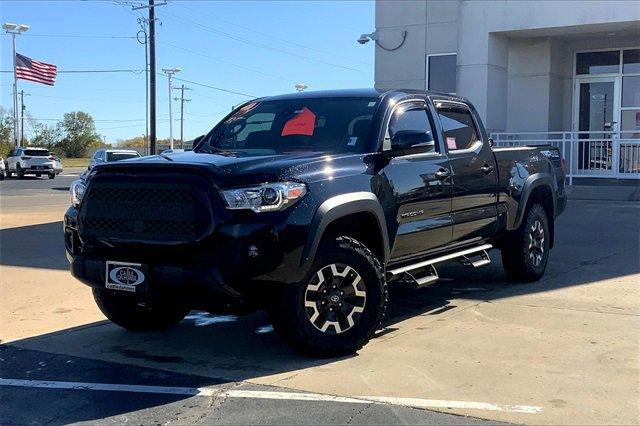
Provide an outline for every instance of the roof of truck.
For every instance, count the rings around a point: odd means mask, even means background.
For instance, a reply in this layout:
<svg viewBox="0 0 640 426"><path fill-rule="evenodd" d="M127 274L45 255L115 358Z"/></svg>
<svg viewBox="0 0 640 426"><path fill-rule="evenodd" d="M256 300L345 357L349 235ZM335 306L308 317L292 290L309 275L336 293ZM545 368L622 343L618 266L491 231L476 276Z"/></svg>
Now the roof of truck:
<svg viewBox="0 0 640 426"><path fill-rule="evenodd" d="M334 98L381 97L387 95L419 94L459 100L466 101L465 99L455 95L440 92L408 89L380 90L373 88L363 88L359 89L346 89L296 92L260 98L261 101L285 100L294 99L317 98Z"/></svg>

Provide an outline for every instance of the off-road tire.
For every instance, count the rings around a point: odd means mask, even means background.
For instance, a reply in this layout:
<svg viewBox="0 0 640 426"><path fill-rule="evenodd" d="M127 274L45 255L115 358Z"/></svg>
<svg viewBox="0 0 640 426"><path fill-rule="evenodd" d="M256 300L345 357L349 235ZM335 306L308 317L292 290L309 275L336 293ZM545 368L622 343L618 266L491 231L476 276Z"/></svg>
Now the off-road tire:
<svg viewBox="0 0 640 426"><path fill-rule="evenodd" d="M549 242L550 235L548 218L545 209L539 204L533 204L528 206L521 225L517 230L513 231L507 236L507 240L505 245L502 249L502 264L507 276L510 281L521 282L531 282L538 281L544 274L549 256ZM542 228L542 234L543 242L536 243L542 247L541 259L537 265L534 258L537 254L532 255L531 240L534 227Z"/></svg>
<svg viewBox="0 0 640 426"><path fill-rule="evenodd" d="M318 358L336 357L353 354L364 346L379 327L385 315L388 301L387 284L380 261L376 257L367 247L358 241L349 237L341 236L322 245L306 277L300 283L289 285L272 305L268 311L275 330L281 339L303 355ZM333 335L322 331L313 324L309 316L309 307L305 305L307 298L308 286L321 270L335 264L345 265L353 269L361 278L357 284L366 294L366 302L353 325L339 333L336 326Z"/></svg>
<svg viewBox="0 0 640 426"><path fill-rule="evenodd" d="M111 290L99 288L93 288L94 299L101 312L112 322L130 331L159 331L169 329L183 319L190 310L186 307L178 305L167 299L142 300L134 295L130 294L120 294Z"/></svg>

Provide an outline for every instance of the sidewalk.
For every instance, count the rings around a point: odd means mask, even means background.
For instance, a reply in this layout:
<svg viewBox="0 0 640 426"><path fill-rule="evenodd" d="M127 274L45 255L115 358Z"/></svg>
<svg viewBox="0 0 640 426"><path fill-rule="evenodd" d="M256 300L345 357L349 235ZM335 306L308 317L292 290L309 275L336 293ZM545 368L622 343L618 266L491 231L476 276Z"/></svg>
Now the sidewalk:
<svg viewBox="0 0 640 426"><path fill-rule="evenodd" d="M568 200L587 200L610 201L640 201L640 181L638 185L630 186L611 186L579 185L568 186L567 188Z"/></svg>

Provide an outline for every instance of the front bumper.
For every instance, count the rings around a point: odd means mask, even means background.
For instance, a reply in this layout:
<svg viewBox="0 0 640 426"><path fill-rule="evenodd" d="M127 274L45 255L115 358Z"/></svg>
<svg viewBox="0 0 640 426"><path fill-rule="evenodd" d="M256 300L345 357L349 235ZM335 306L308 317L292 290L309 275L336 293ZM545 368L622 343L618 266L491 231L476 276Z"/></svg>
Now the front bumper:
<svg viewBox="0 0 640 426"><path fill-rule="evenodd" d="M209 303L216 299L223 303L235 303L257 298L271 285L288 284L300 281L306 273L300 261L307 233L300 229L287 224L263 223L244 219L217 224L210 235L198 242L166 245L152 242L106 242L89 238L83 240L78 229L78 211L71 206L65 215L64 228L66 253L73 276L89 286L104 288L106 261L140 263L149 267L148 288L150 292L162 292L188 299L194 307L200 302Z"/></svg>

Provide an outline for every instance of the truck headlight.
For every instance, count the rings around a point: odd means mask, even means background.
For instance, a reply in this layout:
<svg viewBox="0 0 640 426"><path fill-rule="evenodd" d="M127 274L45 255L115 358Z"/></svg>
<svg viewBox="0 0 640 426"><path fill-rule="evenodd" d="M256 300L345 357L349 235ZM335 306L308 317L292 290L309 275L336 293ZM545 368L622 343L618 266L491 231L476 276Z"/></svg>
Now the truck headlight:
<svg viewBox="0 0 640 426"><path fill-rule="evenodd" d="M233 210L240 209L249 209L255 212L261 212L282 210L291 205L306 194L307 189L305 184L296 182L282 182L278 183L270 183L257 186L248 187L225 190L221 191L228 208Z"/></svg>
<svg viewBox="0 0 640 426"><path fill-rule="evenodd" d="M82 180L76 180L71 183L70 188L71 200L72 206L78 207L81 201L85 191L86 186Z"/></svg>

